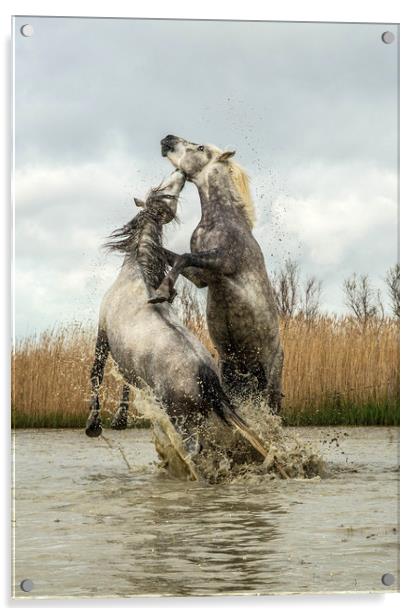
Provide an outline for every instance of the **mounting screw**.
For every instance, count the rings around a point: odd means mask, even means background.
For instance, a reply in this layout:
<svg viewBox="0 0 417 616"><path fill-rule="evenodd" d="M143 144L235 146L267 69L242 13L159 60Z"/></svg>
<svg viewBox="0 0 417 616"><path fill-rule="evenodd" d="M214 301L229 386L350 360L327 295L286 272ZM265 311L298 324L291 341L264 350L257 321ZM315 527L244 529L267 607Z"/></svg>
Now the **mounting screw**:
<svg viewBox="0 0 417 616"><path fill-rule="evenodd" d="M382 577L381 579L382 583L386 586L390 586L394 583L395 579L394 575L390 573L385 573Z"/></svg>
<svg viewBox="0 0 417 616"><path fill-rule="evenodd" d="M34 586L33 582L29 579L25 579L21 581L20 586L21 590L25 592L31 592Z"/></svg>
<svg viewBox="0 0 417 616"><path fill-rule="evenodd" d="M24 24L20 29L21 34L25 37L30 37L33 35L34 31L34 29L32 25L30 24Z"/></svg>
<svg viewBox="0 0 417 616"><path fill-rule="evenodd" d="M382 40L385 44L391 44L395 40L395 36L393 32L389 31L385 31L381 36Z"/></svg>

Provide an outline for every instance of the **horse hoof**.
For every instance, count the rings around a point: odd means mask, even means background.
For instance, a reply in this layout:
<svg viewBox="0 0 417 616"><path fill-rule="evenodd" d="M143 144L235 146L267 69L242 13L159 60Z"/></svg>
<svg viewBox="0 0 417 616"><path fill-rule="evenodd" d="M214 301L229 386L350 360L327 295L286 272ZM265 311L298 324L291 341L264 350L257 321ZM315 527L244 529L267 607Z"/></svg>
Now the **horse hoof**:
<svg viewBox="0 0 417 616"><path fill-rule="evenodd" d="M152 297L148 299L148 303L152 304L156 304L165 302L169 302L169 300L170 298L165 296L165 295L156 293L153 297Z"/></svg>
<svg viewBox="0 0 417 616"><path fill-rule="evenodd" d="M175 289L173 289L170 296L168 300L169 303L172 304L178 293L177 292Z"/></svg>
<svg viewBox="0 0 417 616"><path fill-rule="evenodd" d="M101 419L98 412L93 412L92 415L88 418L85 431L86 435L90 437L99 437L102 432L102 426Z"/></svg>
<svg viewBox="0 0 417 616"><path fill-rule="evenodd" d="M85 431L86 435L93 438L98 437L102 434L102 429L101 425L99 426L88 426Z"/></svg>

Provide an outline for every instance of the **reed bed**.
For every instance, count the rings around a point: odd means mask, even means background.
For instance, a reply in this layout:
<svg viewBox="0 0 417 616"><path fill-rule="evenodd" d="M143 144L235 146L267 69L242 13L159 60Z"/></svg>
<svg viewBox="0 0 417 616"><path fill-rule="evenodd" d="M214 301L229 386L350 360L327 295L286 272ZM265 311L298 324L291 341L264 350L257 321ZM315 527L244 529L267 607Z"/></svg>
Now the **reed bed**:
<svg viewBox="0 0 417 616"><path fill-rule="evenodd" d="M285 356L283 382L285 417L291 425L330 425L334 424L399 425L399 320L387 318L382 319L376 318L367 323L365 327L348 317L339 318L320 315L312 321L299 316L281 322L281 331Z"/></svg>
<svg viewBox="0 0 417 616"><path fill-rule="evenodd" d="M283 389L285 394L283 416L289 425L334 425L338 424L379 425L395 425L399 423L399 321L388 318L372 320L364 327L348 317L318 316L312 320L300 315L280 321L280 325L285 356L283 380ZM12 358L12 408L13 426L17 428L63 427L83 427L87 416L90 392L89 375L94 353L95 329L80 323L64 327L58 327L17 341ZM186 325L190 327L215 356L200 305L188 292L180 296L181 315ZM101 395L104 420L109 419L117 409L122 383L113 362L108 360Z"/></svg>

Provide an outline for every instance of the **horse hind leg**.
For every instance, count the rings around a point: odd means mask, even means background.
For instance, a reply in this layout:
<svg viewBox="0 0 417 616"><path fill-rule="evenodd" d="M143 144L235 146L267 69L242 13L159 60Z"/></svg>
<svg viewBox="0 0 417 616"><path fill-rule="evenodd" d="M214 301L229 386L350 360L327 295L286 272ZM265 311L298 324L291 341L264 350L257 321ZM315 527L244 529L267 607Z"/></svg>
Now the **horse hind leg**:
<svg viewBox="0 0 417 616"><path fill-rule="evenodd" d="M220 376L221 384L227 393L232 398L241 394L242 388L242 380L241 376L238 371L236 362L227 360L220 360L219 366L220 372Z"/></svg>
<svg viewBox="0 0 417 616"><path fill-rule="evenodd" d="M91 372L90 379L92 392L90 406L90 413L87 420L85 432L90 437L98 437L102 432L102 425L100 413L99 393L99 389L103 379L105 365L109 352L109 348L107 336L104 330L99 330L96 342L94 363Z"/></svg>
<svg viewBox="0 0 417 616"><path fill-rule="evenodd" d="M128 384L124 384L122 390L122 395L119 407L111 423L111 428L115 430L123 430L127 428L130 389Z"/></svg>
<svg viewBox="0 0 417 616"><path fill-rule="evenodd" d="M282 391L282 375L284 356L282 349L280 349L277 355L277 361L269 377L266 393L267 394L266 398L272 415L279 415L281 414L283 398L285 397Z"/></svg>
<svg viewBox="0 0 417 616"><path fill-rule="evenodd" d="M267 402L271 412L271 414L277 416L281 414L282 406L282 399L284 398L284 394L280 390L280 388L274 387L269 387L267 393Z"/></svg>

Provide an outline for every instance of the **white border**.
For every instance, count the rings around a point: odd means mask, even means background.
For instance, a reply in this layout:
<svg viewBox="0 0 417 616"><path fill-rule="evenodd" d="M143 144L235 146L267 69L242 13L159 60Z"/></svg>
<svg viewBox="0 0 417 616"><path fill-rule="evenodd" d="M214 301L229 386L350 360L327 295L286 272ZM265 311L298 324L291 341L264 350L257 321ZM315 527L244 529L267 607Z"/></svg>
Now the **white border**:
<svg viewBox="0 0 417 616"><path fill-rule="evenodd" d="M8 599L10 588L8 553L3 554L3 569L0 577L2 602L7 609L41 609L48 608L77 610L77 614L91 608L109 608L114 610L126 607L159 613L163 610L181 614L185 611L197 610L203 614L216 610L237 610L248 613L257 608L272 614L283 608L297 614L305 610L310 615L329 613L367 613L390 614L395 610L408 613L407 607L415 604L413 593L415 582L415 543L410 539L415 537L415 507L413 500L416 462L414 458L417 408L411 387L415 380L414 371L415 363L413 343L415 331L415 313L413 301L415 295L416 279L413 250L417 228L415 222L416 201L415 121L416 97L413 86L414 67L413 59L417 55L412 5L408 0L346 0L342 3L329 0L295 0L286 3L261 0L248 4L213 0L203 3L180 0L165 2L154 0L149 3L121 0L105 5L88 0L62 0L58 3L51 0L35 1L6 1L2 3L0 24L4 54L1 66L4 95L1 100L5 111L1 116L4 126L3 134L10 136L10 41L10 15L43 15L145 17L241 19L263 19L309 21L335 21L401 23L401 115L402 137L401 144L402 246L401 255L402 277L402 332L407 331L402 337L402 520L401 594L373 595L298 596L267 598L243 598L114 600L12 602ZM1 211L1 226L5 256L0 269L4 292L2 340L3 366L8 366L10 349L10 311L8 298L9 278L9 239L10 166L9 137L0 153L4 160L1 170L4 189ZM9 479L10 475L8 417L9 373L3 368L1 375L3 398L3 464L5 485L3 495L6 506L1 527L5 538L4 545L9 545Z"/></svg>

